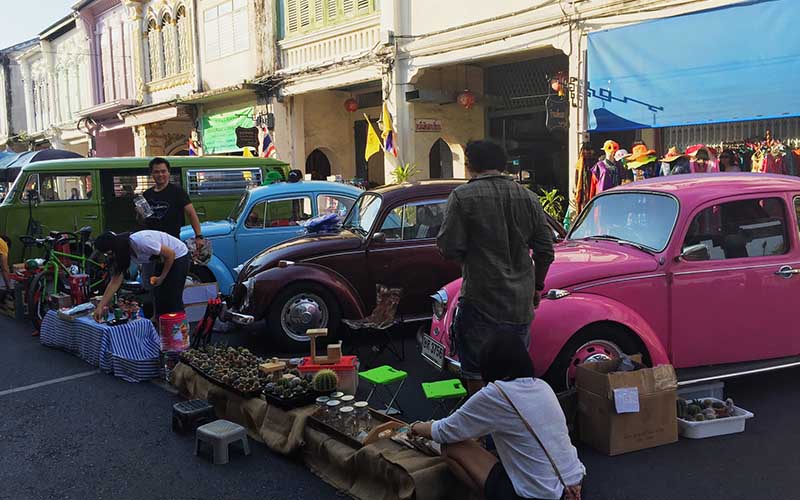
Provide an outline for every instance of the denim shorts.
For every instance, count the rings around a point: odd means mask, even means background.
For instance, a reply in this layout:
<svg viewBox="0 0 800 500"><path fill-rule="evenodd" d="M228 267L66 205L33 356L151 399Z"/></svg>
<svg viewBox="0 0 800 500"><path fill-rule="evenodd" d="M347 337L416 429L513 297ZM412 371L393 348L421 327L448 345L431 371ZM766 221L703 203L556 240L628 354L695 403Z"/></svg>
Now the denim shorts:
<svg viewBox="0 0 800 500"><path fill-rule="evenodd" d="M461 366L462 378L469 380L480 380L480 352L485 341L494 335L515 335L519 337L527 348L529 344L530 334L530 323L517 324L497 322L487 316L474 306L460 299L458 306L458 310L453 323L453 337Z"/></svg>

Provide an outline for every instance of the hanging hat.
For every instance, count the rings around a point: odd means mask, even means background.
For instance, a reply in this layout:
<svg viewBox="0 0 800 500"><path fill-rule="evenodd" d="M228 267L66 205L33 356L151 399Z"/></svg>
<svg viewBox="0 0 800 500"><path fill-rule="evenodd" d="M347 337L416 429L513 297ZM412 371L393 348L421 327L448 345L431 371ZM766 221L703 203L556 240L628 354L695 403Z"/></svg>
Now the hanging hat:
<svg viewBox="0 0 800 500"><path fill-rule="evenodd" d="M614 156L614 160L618 162L622 160L629 155L628 151L624 149L621 149L616 152Z"/></svg>
<svg viewBox="0 0 800 500"><path fill-rule="evenodd" d="M626 157L627 163L627 167L630 169L636 169L653 162L657 159L655 154L655 150L649 149L644 145L638 145L633 148L633 152L628 156Z"/></svg>
<svg viewBox="0 0 800 500"><path fill-rule="evenodd" d="M616 142L612 140L606 140L603 146L603 149L607 156L609 156L609 157L619 150L619 144Z"/></svg>
<svg viewBox="0 0 800 500"><path fill-rule="evenodd" d="M680 152L677 147L672 146L668 151L666 155L658 161L664 162L668 162L670 163L678 159L687 156Z"/></svg>

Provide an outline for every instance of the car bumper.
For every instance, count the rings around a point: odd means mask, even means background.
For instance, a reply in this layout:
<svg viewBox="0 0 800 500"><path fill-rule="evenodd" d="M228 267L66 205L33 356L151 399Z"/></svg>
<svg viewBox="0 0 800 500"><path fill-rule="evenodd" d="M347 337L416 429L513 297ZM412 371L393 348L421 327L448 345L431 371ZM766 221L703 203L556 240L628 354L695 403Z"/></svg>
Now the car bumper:
<svg viewBox="0 0 800 500"><path fill-rule="evenodd" d="M229 309L226 304L223 308L220 314L220 320L227 322L231 322L240 325L248 325L252 324L255 320L254 316L252 315L240 313L234 310Z"/></svg>

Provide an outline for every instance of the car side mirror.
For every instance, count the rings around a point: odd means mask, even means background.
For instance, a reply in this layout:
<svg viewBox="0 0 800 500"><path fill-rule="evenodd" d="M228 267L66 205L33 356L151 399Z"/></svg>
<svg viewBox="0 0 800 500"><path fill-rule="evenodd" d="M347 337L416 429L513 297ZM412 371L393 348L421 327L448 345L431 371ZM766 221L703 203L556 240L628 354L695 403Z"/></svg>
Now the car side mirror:
<svg viewBox="0 0 800 500"><path fill-rule="evenodd" d="M558 243L562 241L563 239L557 232L553 231L553 243Z"/></svg>
<svg viewBox="0 0 800 500"><path fill-rule="evenodd" d="M375 232L372 238L372 242L377 243L385 243L387 239L385 233L381 232Z"/></svg>
<svg viewBox="0 0 800 500"><path fill-rule="evenodd" d="M696 244L684 248L679 258L679 259L687 261L703 261L710 260L710 254L707 247L702 244Z"/></svg>

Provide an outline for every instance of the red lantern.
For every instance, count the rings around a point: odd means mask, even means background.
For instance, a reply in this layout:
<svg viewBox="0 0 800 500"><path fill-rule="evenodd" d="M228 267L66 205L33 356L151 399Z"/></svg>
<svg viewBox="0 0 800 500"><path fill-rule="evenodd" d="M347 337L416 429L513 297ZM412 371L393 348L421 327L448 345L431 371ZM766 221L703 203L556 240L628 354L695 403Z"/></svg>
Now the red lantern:
<svg viewBox="0 0 800 500"><path fill-rule="evenodd" d="M358 102L353 98L348 98L344 103L344 107L348 112L352 113L357 111L359 107Z"/></svg>
<svg viewBox="0 0 800 500"><path fill-rule="evenodd" d="M457 96L457 102L466 109L469 110L471 109L476 101L475 96L470 90L466 89Z"/></svg>

